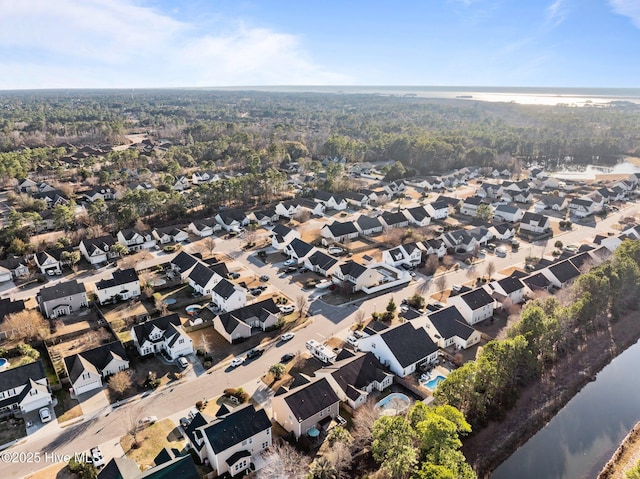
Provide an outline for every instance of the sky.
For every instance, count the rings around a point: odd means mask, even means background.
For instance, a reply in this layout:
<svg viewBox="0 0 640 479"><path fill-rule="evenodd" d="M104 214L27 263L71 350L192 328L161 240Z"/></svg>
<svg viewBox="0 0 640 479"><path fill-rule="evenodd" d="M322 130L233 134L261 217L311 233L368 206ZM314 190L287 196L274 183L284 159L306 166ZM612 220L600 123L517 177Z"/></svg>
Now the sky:
<svg viewBox="0 0 640 479"><path fill-rule="evenodd" d="M127 88L306 85L505 86L540 87L640 87L640 0L189 0L0 0L0 89L71 88Z"/></svg>

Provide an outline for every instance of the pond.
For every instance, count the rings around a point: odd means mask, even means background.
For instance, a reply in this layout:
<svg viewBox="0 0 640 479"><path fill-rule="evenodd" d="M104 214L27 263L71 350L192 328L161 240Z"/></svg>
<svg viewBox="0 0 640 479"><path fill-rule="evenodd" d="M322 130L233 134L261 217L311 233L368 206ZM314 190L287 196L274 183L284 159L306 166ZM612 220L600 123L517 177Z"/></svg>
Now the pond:
<svg viewBox="0 0 640 479"><path fill-rule="evenodd" d="M616 358L598 374L595 381L588 384L542 429L493 472L490 479L581 479L594 478L610 458L622 440L640 419L640 381L634 380L640 356L640 343L636 343Z"/></svg>

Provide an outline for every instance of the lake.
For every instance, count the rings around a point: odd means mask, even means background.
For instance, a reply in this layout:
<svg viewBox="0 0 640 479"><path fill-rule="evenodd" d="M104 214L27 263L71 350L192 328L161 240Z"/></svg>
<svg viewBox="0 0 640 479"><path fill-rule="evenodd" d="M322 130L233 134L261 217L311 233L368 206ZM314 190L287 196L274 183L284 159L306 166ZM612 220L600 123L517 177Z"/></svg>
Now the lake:
<svg viewBox="0 0 640 479"><path fill-rule="evenodd" d="M623 161L611 167L594 165L588 165L583 169L580 170L566 169L555 171L550 173L550 176L560 179L585 180L594 180L597 175L605 175L630 174L640 172L640 167L627 161Z"/></svg>
<svg viewBox="0 0 640 479"><path fill-rule="evenodd" d="M640 419L640 381L636 381L637 365L640 361L640 343L636 343L616 358L598 374L595 381L588 384L542 429L493 472L490 479L594 479L626 435Z"/></svg>

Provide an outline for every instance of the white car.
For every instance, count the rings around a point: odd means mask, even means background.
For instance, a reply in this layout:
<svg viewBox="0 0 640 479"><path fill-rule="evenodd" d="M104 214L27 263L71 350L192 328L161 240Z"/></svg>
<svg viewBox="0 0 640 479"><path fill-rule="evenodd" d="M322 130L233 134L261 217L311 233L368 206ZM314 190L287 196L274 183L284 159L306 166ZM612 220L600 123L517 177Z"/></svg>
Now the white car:
<svg viewBox="0 0 640 479"><path fill-rule="evenodd" d="M48 408L44 407L39 410L39 415L42 422L42 423L46 423L52 420L51 414Z"/></svg>
<svg viewBox="0 0 640 479"><path fill-rule="evenodd" d="M295 310L295 306L293 305L283 305L279 307L279 308L282 313L287 314L291 313Z"/></svg>
<svg viewBox="0 0 640 479"><path fill-rule="evenodd" d="M294 259L289 259L284 262L284 266L293 266L297 264L297 261Z"/></svg>
<svg viewBox="0 0 640 479"><path fill-rule="evenodd" d="M351 335L346 338L347 343L355 347L357 347L358 343L358 339L354 336L351 336Z"/></svg>
<svg viewBox="0 0 640 479"><path fill-rule="evenodd" d="M231 361L230 366L233 368L237 367L244 363L245 359L244 357L236 357Z"/></svg>
<svg viewBox="0 0 640 479"><path fill-rule="evenodd" d="M159 419L155 416L146 416L139 420L139 426L144 426L153 424L158 421L156 420Z"/></svg>
<svg viewBox="0 0 640 479"><path fill-rule="evenodd" d="M294 338L295 334L292 332L287 332L281 336L281 340L286 342Z"/></svg>
<svg viewBox="0 0 640 479"><path fill-rule="evenodd" d="M179 357L177 360L179 366L183 368L187 368L189 364L187 360L183 357Z"/></svg>
<svg viewBox="0 0 640 479"><path fill-rule="evenodd" d="M98 446L97 446L90 449L90 453L88 458L91 463L96 467L101 467L105 465L105 461L103 456Z"/></svg>

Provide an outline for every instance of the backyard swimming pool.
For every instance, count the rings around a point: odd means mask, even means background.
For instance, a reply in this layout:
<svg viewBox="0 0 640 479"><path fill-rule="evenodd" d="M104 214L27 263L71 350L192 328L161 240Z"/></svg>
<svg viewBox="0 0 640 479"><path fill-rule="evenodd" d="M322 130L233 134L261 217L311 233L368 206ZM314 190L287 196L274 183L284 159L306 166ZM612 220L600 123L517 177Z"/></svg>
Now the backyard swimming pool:
<svg viewBox="0 0 640 479"><path fill-rule="evenodd" d="M424 385L424 386L432 391L436 388L438 384L444 380L445 380L445 377L441 375L437 375L437 376L422 384Z"/></svg>
<svg viewBox="0 0 640 479"><path fill-rule="evenodd" d="M400 393L392 393L387 396L374 405L376 409L381 409L381 415L387 415L392 416L402 412L408 408L410 404L410 398L404 394Z"/></svg>
<svg viewBox="0 0 640 479"><path fill-rule="evenodd" d="M9 363L9 361L5 358L0 358L0 371L1 371L7 367L8 367Z"/></svg>
<svg viewBox="0 0 640 479"><path fill-rule="evenodd" d="M193 315L201 309L203 308L199 305L193 304L195 305L190 305L185 308L186 311L188 315Z"/></svg>

